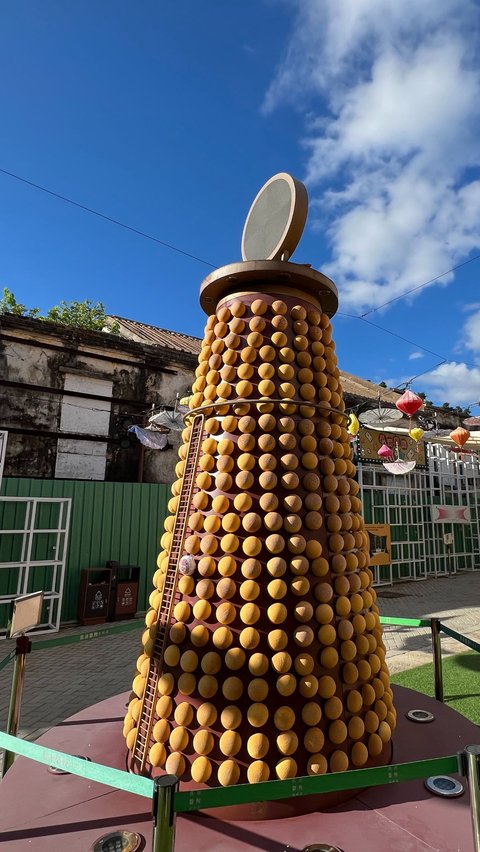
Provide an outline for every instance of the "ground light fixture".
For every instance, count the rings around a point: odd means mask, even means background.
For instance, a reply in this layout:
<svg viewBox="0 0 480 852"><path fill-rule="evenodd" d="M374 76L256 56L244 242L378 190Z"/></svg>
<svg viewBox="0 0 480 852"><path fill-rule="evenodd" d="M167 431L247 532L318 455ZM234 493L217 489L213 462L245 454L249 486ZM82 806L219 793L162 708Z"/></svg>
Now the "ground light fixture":
<svg viewBox="0 0 480 852"><path fill-rule="evenodd" d="M331 844L325 844L321 843L319 844L315 844L309 845L303 848L302 852L344 852L339 847L330 845ZM284 851L287 852L288 848L289 847Z"/></svg>
<svg viewBox="0 0 480 852"><path fill-rule="evenodd" d="M457 780L449 776L439 775L435 776L431 776L425 780L425 786L428 791L442 797L449 798L458 797L464 794L464 786Z"/></svg>
<svg viewBox="0 0 480 852"><path fill-rule="evenodd" d="M136 852L142 847L143 841L143 837L139 834L123 829L118 829L113 832L104 835L97 839L90 848L90 852Z"/></svg>
<svg viewBox="0 0 480 852"><path fill-rule="evenodd" d="M429 723L435 721L435 715L428 711L421 709L413 709L406 712L406 717L411 721L419 723Z"/></svg>

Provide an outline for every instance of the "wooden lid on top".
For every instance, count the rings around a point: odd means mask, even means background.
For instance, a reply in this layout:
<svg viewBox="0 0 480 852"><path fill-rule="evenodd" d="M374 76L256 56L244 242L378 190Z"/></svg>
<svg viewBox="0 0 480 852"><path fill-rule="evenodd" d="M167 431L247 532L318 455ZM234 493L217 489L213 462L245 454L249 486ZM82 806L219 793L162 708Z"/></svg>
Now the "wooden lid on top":
<svg viewBox="0 0 480 852"><path fill-rule="evenodd" d="M276 260L252 260L254 261L237 262L220 268L209 274L200 285L200 304L207 315L214 314L219 301L226 296L245 291L262 293L276 287L293 289L314 297L320 303L322 310L330 316L334 315L338 307L338 294L334 282L323 274L306 265Z"/></svg>

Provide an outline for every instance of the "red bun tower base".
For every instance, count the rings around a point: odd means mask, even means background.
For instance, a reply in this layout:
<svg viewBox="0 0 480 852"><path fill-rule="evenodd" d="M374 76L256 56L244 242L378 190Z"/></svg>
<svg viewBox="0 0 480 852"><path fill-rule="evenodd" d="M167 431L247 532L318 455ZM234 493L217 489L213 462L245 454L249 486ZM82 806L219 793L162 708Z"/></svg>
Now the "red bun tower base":
<svg viewBox="0 0 480 852"><path fill-rule="evenodd" d="M348 801L329 810L276 820L227 821L219 809L215 817L194 814L178 817L175 852L300 852L307 847L326 842L347 852L435 852L474 852L468 790L458 799L443 799L428 793L421 780L362 791ZM30 849L40 852L88 852L99 837L117 829L128 829L142 835L146 852L150 851L152 831L150 805L147 800L70 775L52 775L45 766L20 757L9 771L0 787L0 845L3 852L25 852ZM459 714L442 704L413 691L394 686L395 702L398 712L398 726L394 736L393 763L450 755L478 740L478 728ZM41 744L67 753L85 756L96 762L125 769L125 749L120 724L128 697L127 693L92 706L52 729L39 740ZM430 710L437 718L430 724L413 723L405 718L406 711L417 708Z"/></svg>

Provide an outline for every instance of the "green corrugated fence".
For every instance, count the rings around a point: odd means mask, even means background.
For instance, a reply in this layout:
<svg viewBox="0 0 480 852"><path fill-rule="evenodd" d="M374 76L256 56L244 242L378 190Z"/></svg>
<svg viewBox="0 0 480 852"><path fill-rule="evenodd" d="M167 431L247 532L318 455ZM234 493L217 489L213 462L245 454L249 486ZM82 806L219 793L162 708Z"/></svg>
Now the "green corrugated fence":
<svg viewBox="0 0 480 852"><path fill-rule="evenodd" d="M80 572L82 568L104 566L107 560L115 560L123 564L137 565L141 567L138 610L148 608L148 597L151 591L151 580L155 567L170 491L166 484L99 482L69 480L47 480L24 478L3 478L0 496L59 498L72 498L71 520L61 621L76 620ZM18 543L9 536L0 541L0 563L17 559ZM0 594L14 593L16 571L8 570L0 573ZM0 525L4 530L16 520L15 516L20 510L3 503ZM46 537L40 547L48 548L51 543Z"/></svg>

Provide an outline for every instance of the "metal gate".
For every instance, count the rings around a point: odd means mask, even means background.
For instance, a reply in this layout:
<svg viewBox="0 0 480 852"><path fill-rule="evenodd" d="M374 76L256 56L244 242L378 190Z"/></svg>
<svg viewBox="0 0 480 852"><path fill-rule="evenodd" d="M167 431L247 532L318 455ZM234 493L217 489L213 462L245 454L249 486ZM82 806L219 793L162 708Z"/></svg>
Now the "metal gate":
<svg viewBox="0 0 480 852"><path fill-rule="evenodd" d="M380 464L358 462L358 475L366 523L391 525L392 560L390 565L375 567L375 585L381 585L404 580L421 580L431 576L443 575L461 570L480 569L480 513L479 508L480 464L475 456L454 457L450 451L440 445L428 444L427 449L428 469L415 469L407 475L393 476ZM468 510L469 520L456 524L450 520L436 523L432 519L432 507L438 506ZM453 533L453 544L451 548L444 543L444 533Z"/></svg>
<svg viewBox="0 0 480 852"><path fill-rule="evenodd" d="M35 632L40 634L59 630L65 572L65 568L70 522L71 498L54 498L0 497L0 639L5 637L11 602L18 596L34 591L44 591L44 605L42 621Z"/></svg>

